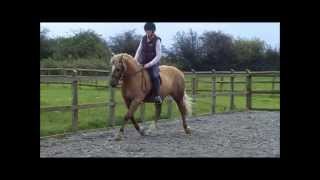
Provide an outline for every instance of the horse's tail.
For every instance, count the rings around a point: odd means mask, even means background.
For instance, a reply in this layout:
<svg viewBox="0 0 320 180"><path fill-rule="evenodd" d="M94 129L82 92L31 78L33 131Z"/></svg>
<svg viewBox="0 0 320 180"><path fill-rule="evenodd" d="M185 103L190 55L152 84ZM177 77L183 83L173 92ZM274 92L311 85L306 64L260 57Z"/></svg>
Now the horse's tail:
<svg viewBox="0 0 320 180"><path fill-rule="evenodd" d="M183 103L185 104L187 112L187 115L191 116L192 114L192 103L191 98L187 95L186 91L185 91L183 99Z"/></svg>

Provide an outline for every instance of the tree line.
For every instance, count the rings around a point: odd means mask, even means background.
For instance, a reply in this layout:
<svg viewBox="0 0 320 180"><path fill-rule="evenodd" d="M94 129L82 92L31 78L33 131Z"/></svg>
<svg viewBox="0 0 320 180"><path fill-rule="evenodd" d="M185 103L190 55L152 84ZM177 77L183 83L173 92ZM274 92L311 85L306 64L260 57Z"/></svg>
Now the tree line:
<svg viewBox="0 0 320 180"><path fill-rule="evenodd" d="M220 31L207 31L200 34L190 29L188 32L181 31L176 33L172 46L168 48L162 45L162 54L161 64L173 65L183 70L188 71L192 69L199 71L215 69L218 70L229 70L232 68L236 70L243 70L247 69L256 70L280 70L280 50L272 47L261 40L257 38L251 39L235 38L230 35ZM55 62L66 62L63 64L67 64L72 61L75 65L79 62L85 61L84 66L89 66L95 64L100 67L104 67L108 68L109 59L111 58L111 51L115 53L127 53L134 56L142 36L136 33L135 30L130 30L112 37L107 41L94 31L90 30L76 32L72 37L65 37L49 38L47 29L40 30L40 63L47 64ZM99 63L104 64L99 66ZM82 61L77 60L82 59Z"/></svg>

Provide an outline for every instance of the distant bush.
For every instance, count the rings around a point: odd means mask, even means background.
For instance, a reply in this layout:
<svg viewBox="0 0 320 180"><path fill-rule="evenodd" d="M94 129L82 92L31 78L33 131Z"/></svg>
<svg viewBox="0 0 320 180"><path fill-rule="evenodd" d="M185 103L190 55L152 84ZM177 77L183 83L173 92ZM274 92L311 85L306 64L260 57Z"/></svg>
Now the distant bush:
<svg viewBox="0 0 320 180"><path fill-rule="evenodd" d="M44 29L44 30L40 31L40 60L51 58L55 60L78 59L107 59L111 57L111 53L108 46L106 41L98 34L91 30L84 31L80 31L76 33L70 37L64 37L50 38L47 36L48 30Z"/></svg>
<svg viewBox="0 0 320 180"><path fill-rule="evenodd" d="M108 70L109 68L108 59L71 59L61 60L57 60L50 58L46 58L48 59L43 59L40 63L40 67L43 68L58 68L56 67L63 68L74 68L93 69L103 69Z"/></svg>
<svg viewBox="0 0 320 180"><path fill-rule="evenodd" d="M172 48L168 49L162 45L162 49L163 55L161 60L161 64L172 65L180 69L190 71L192 68L198 71L215 69L216 70L230 70L230 68L237 70L243 70L247 69L254 70L280 70L280 49L272 48L263 41L257 38L249 39L235 38L231 35L218 31L207 31L201 34L191 30L188 32L177 32L173 40ZM108 64L111 57L111 50L115 53L127 53L134 56L142 36L138 34L133 30L118 34L110 39L108 42L98 34L91 30L85 31L80 31L69 37L64 37L50 38L47 36L48 30L44 29L40 31L40 61L41 67L56 67L75 68L98 69L110 69Z"/></svg>

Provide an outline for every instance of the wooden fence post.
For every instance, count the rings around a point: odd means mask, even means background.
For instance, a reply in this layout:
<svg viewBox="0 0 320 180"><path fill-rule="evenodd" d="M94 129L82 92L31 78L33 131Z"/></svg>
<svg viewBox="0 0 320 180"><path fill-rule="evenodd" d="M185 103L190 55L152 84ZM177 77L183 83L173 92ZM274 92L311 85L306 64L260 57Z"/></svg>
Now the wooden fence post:
<svg viewBox="0 0 320 180"><path fill-rule="evenodd" d="M195 76L195 88L197 92L198 88L198 81L199 83L198 78L200 77Z"/></svg>
<svg viewBox="0 0 320 180"><path fill-rule="evenodd" d="M230 92L231 90L230 95L230 109L232 112L235 108L234 99L234 93L235 95L234 90L234 71L235 70L231 69L230 84Z"/></svg>
<svg viewBox="0 0 320 180"><path fill-rule="evenodd" d="M220 90L222 93L223 89L224 81L224 77L223 74L220 78Z"/></svg>
<svg viewBox="0 0 320 180"><path fill-rule="evenodd" d="M215 112L216 106L216 73L215 69L212 69L212 103L211 114L215 114L216 110Z"/></svg>
<svg viewBox="0 0 320 180"><path fill-rule="evenodd" d="M192 69L193 76L192 77L192 103L195 104L196 100L196 73L194 69ZM193 108L192 111L192 116L196 116L196 112L195 111L196 109L194 104L192 107Z"/></svg>
<svg viewBox="0 0 320 180"><path fill-rule="evenodd" d="M62 72L63 70L63 75L66 77L67 76L66 71L63 67ZM63 84L63 87L66 87L66 84Z"/></svg>
<svg viewBox="0 0 320 180"><path fill-rule="evenodd" d="M73 70L73 75L72 73L73 78L72 83L72 131L77 131L78 127L78 94L77 89L78 91L78 86L77 71L75 70Z"/></svg>
<svg viewBox="0 0 320 180"><path fill-rule="evenodd" d="M115 123L115 117L114 119L115 113L115 108L116 104L115 99L115 90L110 84L110 83L108 84L110 96L109 99L109 121L107 122L107 126L109 126L114 127ZM110 78L111 80L111 75Z"/></svg>
<svg viewBox="0 0 320 180"><path fill-rule="evenodd" d="M172 101L173 101L171 96L169 96L168 99L168 104L167 115L168 119L172 119L172 107L173 109L172 105Z"/></svg>
<svg viewBox="0 0 320 180"><path fill-rule="evenodd" d="M49 84L48 80L46 83L47 87L48 87ZM47 70L47 74L49 77L50 73L49 75L49 70Z"/></svg>
<svg viewBox="0 0 320 180"><path fill-rule="evenodd" d="M96 90L98 87L98 80L97 79L95 80ZM98 72L97 71L95 75L98 76Z"/></svg>
<svg viewBox="0 0 320 180"><path fill-rule="evenodd" d="M81 85L80 78L78 82L79 84L79 89L81 89ZM79 71L79 75L81 78L82 74L82 71L80 69Z"/></svg>
<svg viewBox="0 0 320 180"><path fill-rule="evenodd" d="M272 90L273 92L275 88L275 84L276 78L278 76L274 75L272 81ZM271 94L271 97L274 97L275 94Z"/></svg>
<svg viewBox="0 0 320 180"><path fill-rule="evenodd" d="M249 69L246 70L247 74L247 79L246 94L246 106L247 110L251 110L252 106L252 76L250 71L249 70Z"/></svg>

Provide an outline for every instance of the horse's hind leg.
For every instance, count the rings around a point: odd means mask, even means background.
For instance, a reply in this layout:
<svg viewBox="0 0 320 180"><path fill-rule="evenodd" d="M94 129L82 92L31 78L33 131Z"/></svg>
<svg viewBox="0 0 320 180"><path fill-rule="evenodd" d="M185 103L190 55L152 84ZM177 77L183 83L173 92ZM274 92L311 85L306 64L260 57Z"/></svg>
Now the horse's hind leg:
<svg viewBox="0 0 320 180"><path fill-rule="evenodd" d="M157 123L160 118L162 105L160 104L155 103L155 111L156 111L155 115L155 119L154 124L156 129L157 128L158 130L158 126Z"/></svg>
<svg viewBox="0 0 320 180"><path fill-rule="evenodd" d="M155 119L153 123L151 123L148 129L148 132L149 134L152 130L160 128L158 126L158 123L157 123L160 118L162 105L160 104L155 103Z"/></svg>

